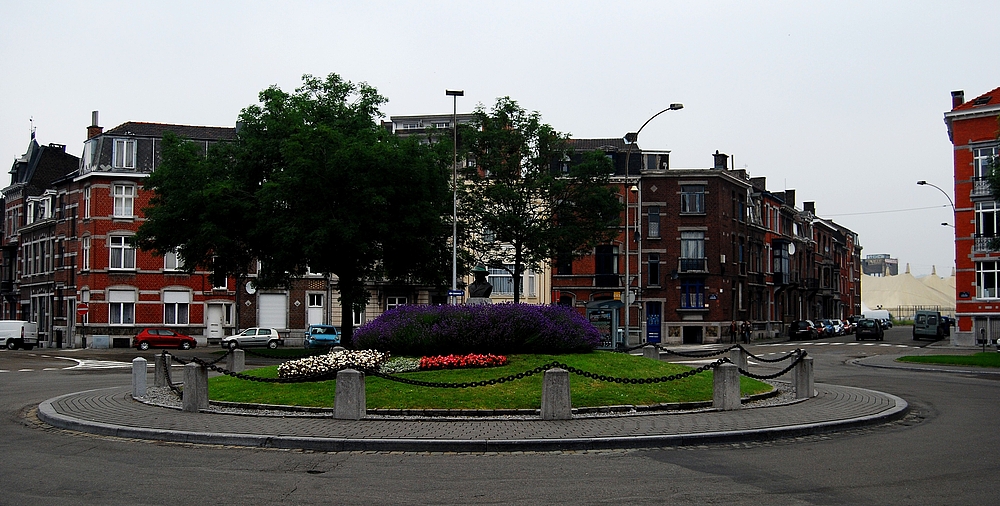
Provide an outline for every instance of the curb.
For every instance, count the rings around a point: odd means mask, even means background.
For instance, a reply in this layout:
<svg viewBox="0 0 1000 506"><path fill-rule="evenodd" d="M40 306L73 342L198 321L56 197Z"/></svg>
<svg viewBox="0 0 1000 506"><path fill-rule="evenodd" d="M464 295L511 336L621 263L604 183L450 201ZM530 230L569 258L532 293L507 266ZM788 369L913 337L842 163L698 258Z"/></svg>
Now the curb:
<svg viewBox="0 0 1000 506"><path fill-rule="evenodd" d="M725 443L768 440L786 437L796 437L872 425L900 419L908 412L909 406L902 398L882 392L878 393L892 399L896 406L875 414L847 419L813 423L751 429L693 433L615 437L540 439L471 439L467 440L400 438L362 439L180 431L109 424L84 420L56 412L53 403L70 396L104 389L95 389L56 397L40 403L37 411L39 420L58 428L115 437L197 444L241 446L262 448L299 449L319 451L393 451L416 452L475 452L566 451L651 448L714 443ZM550 423L566 423L572 421L553 421Z"/></svg>
<svg viewBox="0 0 1000 506"><path fill-rule="evenodd" d="M892 364L867 363L869 360L878 357L864 357L849 360L848 363L858 366L874 368L889 369L923 372L962 374L973 374L1000 375L1000 370L976 369L940 368L942 367L929 366L925 367L913 365L903 365L898 363L894 360Z"/></svg>

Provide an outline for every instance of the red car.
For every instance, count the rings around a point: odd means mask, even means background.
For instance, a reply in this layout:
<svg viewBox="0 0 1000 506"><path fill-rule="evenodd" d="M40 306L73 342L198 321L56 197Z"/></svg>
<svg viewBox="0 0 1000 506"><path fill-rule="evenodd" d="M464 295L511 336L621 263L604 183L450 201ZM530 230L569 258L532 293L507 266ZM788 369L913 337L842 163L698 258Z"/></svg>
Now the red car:
<svg viewBox="0 0 1000 506"><path fill-rule="evenodd" d="M164 328L147 328L139 332L133 340L133 346L140 350L147 350L151 347L161 347L178 348L184 350L190 349L195 347L197 343L195 339L189 336L178 333L170 329Z"/></svg>

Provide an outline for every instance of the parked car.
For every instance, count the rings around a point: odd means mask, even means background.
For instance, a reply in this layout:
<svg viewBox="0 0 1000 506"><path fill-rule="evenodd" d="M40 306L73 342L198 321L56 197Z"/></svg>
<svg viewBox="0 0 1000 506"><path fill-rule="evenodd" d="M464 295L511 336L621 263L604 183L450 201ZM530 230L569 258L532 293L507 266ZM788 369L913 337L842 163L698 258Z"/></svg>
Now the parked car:
<svg viewBox="0 0 1000 506"><path fill-rule="evenodd" d="M920 310L915 313L912 334L914 340L920 339L924 337L929 337L933 339L942 339L946 336L950 336L950 322L943 317L938 311L928 311Z"/></svg>
<svg viewBox="0 0 1000 506"><path fill-rule="evenodd" d="M850 320L842 320L844 334L853 334L855 329L855 323Z"/></svg>
<svg viewBox="0 0 1000 506"><path fill-rule="evenodd" d="M884 340L884 333L880 321L873 319L862 319L857 322L857 327L855 331L856 342L868 338L880 341Z"/></svg>
<svg viewBox="0 0 1000 506"><path fill-rule="evenodd" d="M221 342L222 347L233 349L247 347L265 346L272 349L284 344L284 341L275 328L255 328L246 329L241 333L223 338Z"/></svg>
<svg viewBox="0 0 1000 506"><path fill-rule="evenodd" d="M309 326L305 333L304 347L309 348L320 348L338 346L341 342L341 337L337 328L332 325L313 324Z"/></svg>
<svg viewBox="0 0 1000 506"><path fill-rule="evenodd" d="M838 319L831 319L832 324L834 329L835 335L846 335L846 328L842 320Z"/></svg>
<svg viewBox="0 0 1000 506"><path fill-rule="evenodd" d="M816 322L824 327L823 337L833 337L839 335L832 321L833 320L826 319L822 320Z"/></svg>
<svg viewBox="0 0 1000 506"><path fill-rule="evenodd" d="M816 325L810 320L802 320L800 321L796 321L791 324L789 328L789 339L814 339L819 337L819 331Z"/></svg>
<svg viewBox="0 0 1000 506"><path fill-rule="evenodd" d="M15 350L19 348L30 350L36 346L38 341L37 336L37 324L25 321L17 320L0 320L0 345L10 350Z"/></svg>
<svg viewBox="0 0 1000 506"><path fill-rule="evenodd" d="M147 350L152 347L178 348L184 350L190 349L196 347L197 341L191 337L167 328L145 328L136 335L132 342L133 347L142 350Z"/></svg>

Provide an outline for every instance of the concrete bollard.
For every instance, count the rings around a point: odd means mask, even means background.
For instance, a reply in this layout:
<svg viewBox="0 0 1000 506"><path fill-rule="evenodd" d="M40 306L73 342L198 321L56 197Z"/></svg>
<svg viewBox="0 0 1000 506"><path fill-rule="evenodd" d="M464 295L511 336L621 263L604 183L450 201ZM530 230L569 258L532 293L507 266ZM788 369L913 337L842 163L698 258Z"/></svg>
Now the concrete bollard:
<svg viewBox="0 0 1000 506"><path fill-rule="evenodd" d="M713 405L716 409L727 410L735 410L741 408L740 387L740 377L738 368L735 364L727 363L723 363L714 370L713 379Z"/></svg>
<svg viewBox="0 0 1000 506"><path fill-rule="evenodd" d="M164 354L155 355L154 362L154 386L159 387L168 387L168 371L172 364L172 356Z"/></svg>
<svg viewBox="0 0 1000 506"><path fill-rule="evenodd" d="M659 349L655 346L651 345L643 346L643 358L649 358L655 360L659 360L660 358L659 353Z"/></svg>
<svg viewBox="0 0 1000 506"><path fill-rule="evenodd" d="M227 369L230 371L239 373L245 371L245 351L241 349L236 349L231 351L227 357Z"/></svg>
<svg viewBox="0 0 1000 506"><path fill-rule="evenodd" d="M357 420L363 418L366 414L365 376L362 372L351 369L344 369L337 372L335 394L334 418L338 419Z"/></svg>
<svg viewBox="0 0 1000 506"><path fill-rule="evenodd" d="M746 353L740 348L734 348L730 350L729 359L739 368L745 371L748 370L747 363L748 358Z"/></svg>
<svg viewBox="0 0 1000 506"><path fill-rule="evenodd" d="M566 420L572 418L571 397L568 371L560 368L553 368L544 372L540 413L543 420Z"/></svg>
<svg viewBox="0 0 1000 506"><path fill-rule="evenodd" d="M330 351L331 353L338 352L346 351L346 348L338 345L331 348Z"/></svg>
<svg viewBox="0 0 1000 506"><path fill-rule="evenodd" d="M201 409L208 408L207 368L196 363L189 363L184 366L184 383L182 399L183 411L190 412L197 412Z"/></svg>
<svg viewBox="0 0 1000 506"><path fill-rule="evenodd" d="M145 397L147 392L147 362L145 358L134 358L132 362L132 398Z"/></svg>
<svg viewBox="0 0 1000 506"><path fill-rule="evenodd" d="M807 356L794 367L794 375L796 398L799 399L811 398L815 395L814 384L813 359L812 357Z"/></svg>

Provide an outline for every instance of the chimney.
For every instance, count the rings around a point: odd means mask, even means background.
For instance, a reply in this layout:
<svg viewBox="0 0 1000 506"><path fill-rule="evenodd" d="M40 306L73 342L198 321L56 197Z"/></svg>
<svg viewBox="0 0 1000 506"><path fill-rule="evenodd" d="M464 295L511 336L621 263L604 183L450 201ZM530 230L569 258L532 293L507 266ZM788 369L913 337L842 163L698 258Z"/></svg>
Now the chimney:
<svg viewBox="0 0 1000 506"><path fill-rule="evenodd" d="M815 208L815 203L814 201L810 201L808 202L804 202L803 205L803 210L815 216L816 215Z"/></svg>
<svg viewBox="0 0 1000 506"><path fill-rule="evenodd" d="M954 109L961 105L965 102L964 97L964 90L951 91L952 101L952 109Z"/></svg>
<svg viewBox="0 0 1000 506"><path fill-rule="evenodd" d="M92 111L92 125L87 128L87 139L90 139L99 135L103 134L103 128L98 125L98 111Z"/></svg>
<svg viewBox="0 0 1000 506"><path fill-rule="evenodd" d="M754 189L760 191L766 191L766 177L754 177L749 180Z"/></svg>
<svg viewBox="0 0 1000 506"><path fill-rule="evenodd" d="M791 207L795 207L795 189L786 189L784 192L784 198L785 204Z"/></svg>
<svg viewBox="0 0 1000 506"><path fill-rule="evenodd" d="M728 167L728 155L721 153L717 150L713 155L714 159L714 169L719 170L726 170Z"/></svg>

